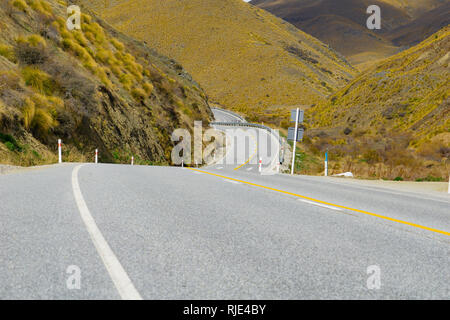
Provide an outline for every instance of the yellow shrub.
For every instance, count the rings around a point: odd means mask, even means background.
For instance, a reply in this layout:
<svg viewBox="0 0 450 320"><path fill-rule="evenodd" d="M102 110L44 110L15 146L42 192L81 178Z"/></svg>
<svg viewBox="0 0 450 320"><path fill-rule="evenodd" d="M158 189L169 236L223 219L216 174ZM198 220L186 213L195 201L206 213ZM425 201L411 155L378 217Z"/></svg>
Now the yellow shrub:
<svg viewBox="0 0 450 320"><path fill-rule="evenodd" d="M149 97L153 91L154 87L151 83L145 82L142 87L143 87L143 88L147 94Z"/></svg>
<svg viewBox="0 0 450 320"><path fill-rule="evenodd" d="M87 33L88 32L92 33L93 36L96 43L101 44L105 42L106 38L103 28L97 23L83 23L82 26L82 30Z"/></svg>
<svg viewBox="0 0 450 320"><path fill-rule="evenodd" d="M56 127L57 123L50 113L49 110L40 109L36 109L35 115L32 122L31 127L32 125L32 129L37 131L39 135L44 136L48 133L49 130L55 127Z"/></svg>
<svg viewBox="0 0 450 320"><path fill-rule="evenodd" d="M57 115L57 110L52 105L51 101L49 102L48 98L43 96L39 94L35 94L32 98L26 98L23 105L22 109L22 113L24 118L24 127L28 130L30 129L39 136L46 136L49 130L52 129L58 125L58 123L55 119Z"/></svg>
<svg viewBox="0 0 450 320"><path fill-rule="evenodd" d="M99 48L101 49L97 50L96 57L96 59L106 64L106 63L110 64L113 61L114 57L111 51L105 49Z"/></svg>
<svg viewBox="0 0 450 320"><path fill-rule="evenodd" d="M92 17L89 15L83 13L81 16L82 20L83 23L90 24L92 21Z"/></svg>
<svg viewBox="0 0 450 320"><path fill-rule="evenodd" d="M109 70L106 68L100 67L96 69L96 74L104 85L108 87L111 87L112 85L111 81L110 81L108 76L107 74Z"/></svg>
<svg viewBox="0 0 450 320"><path fill-rule="evenodd" d="M34 67L26 67L22 69L22 76L24 80L26 85L30 86L40 93L48 95L52 95L55 88L54 82L48 74Z"/></svg>
<svg viewBox="0 0 450 320"><path fill-rule="evenodd" d="M116 65L111 65L110 68L114 75L115 75L119 80L123 74L123 73L120 67Z"/></svg>
<svg viewBox="0 0 450 320"><path fill-rule="evenodd" d="M40 36L41 35L34 34L27 37L20 36L16 38L16 42L19 44L27 44L31 46L36 47L41 46L39 47L45 48L47 45L45 39Z"/></svg>
<svg viewBox="0 0 450 320"><path fill-rule="evenodd" d="M0 44L0 56L2 56L14 63L17 62L14 51L14 49L13 47L8 45Z"/></svg>
<svg viewBox="0 0 450 320"><path fill-rule="evenodd" d="M81 46L86 47L88 47L88 42L87 40L81 31L72 31L73 36Z"/></svg>
<svg viewBox="0 0 450 320"><path fill-rule="evenodd" d="M114 38L113 37L110 41L117 50L122 51L124 50L124 44L118 40Z"/></svg>
<svg viewBox="0 0 450 320"><path fill-rule="evenodd" d="M143 89L139 88L133 88L131 91L132 96L137 100L140 101L145 100L146 97L147 99L147 95L146 93Z"/></svg>
<svg viewBox="0 0 450 320"><path fill-rule="evenodd" d="M30 35L27 39L27 41L30 45L35 46L41 45L44 47L46 47L46 43L45 39L40 36L41 35L34 34L32 35Z"/></svg>
<svg viewBox="0 0 450 320"><path fill-rule="evenodd" d="M134 78L131 75L127 74L122 74L122 75L119 79L119 80L127 90L131 90L130 89L134 82Z"/></svg>
<svg viewBox="0 0 450 320"><path fill-rule="evenodd" d="M34 10L38 12L47 16L49 16L53 14L52 9L50 5L46 2L41 0L26 0L27 4Z"/></svg>
<svg viewBox="0 0 450 320"><path fill-rule="evenodd" d="M32 99L26 98L24 102L23 108L22 111L24 119L24 126L26 129L30 129L32 121L35 115L35 105L33 101L30 100Z"/></svg>
<svg viewBox="0 0 450 320"><path fill-rule="evenodd" d="M17 8L17 9L22 11L25 12L27 11L28 7L27 3L23 0L14 0L10 1L10 3L13 7Z"/></svg>

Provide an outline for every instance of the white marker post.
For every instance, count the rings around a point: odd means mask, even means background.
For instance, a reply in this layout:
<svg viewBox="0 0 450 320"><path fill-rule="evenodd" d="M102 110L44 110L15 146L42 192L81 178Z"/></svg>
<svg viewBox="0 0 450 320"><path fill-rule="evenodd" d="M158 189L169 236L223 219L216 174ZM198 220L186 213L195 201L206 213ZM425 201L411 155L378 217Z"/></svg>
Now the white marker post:
<svg viewBox="0 0 450 320"><path fill-rule="evenodd" d="M450 175L449 177L449 181L448 194L450 194Z"/></svg>
<svg viewBox="0 0 450 320"><path fill-rule="evenodd" d="M95 149L95 164L99 163L98 162L98 149Z"/></svg>
<svg viewBox="0 0 450 320"><path fill-rule="evenodd" d="M134 156L132 156L131 160L131 164L133 167L134 163Z"/></svg>
<svg viewBox="0 0 450 320"><path fill-rule="evenodd" d="M62 143L61 139L58 139L58 159L59 157L58 163L61 164L62 162Z"/></svg>
<svg viewBox="0 0 450 320"><path fill-rule="evenodd" d="M325 174L323 175L328 176L328 152L326 152L325 155Z"/></svg>
<svg viewBox="0 0 450 320"><path fill-rule="evenodd" d="M299 108L297 108L296 115L296 120L294 137L293 146L293 154L291 171L291 175L295 174L294 173L295 160L296 152L296 147L297 141L298 135L297 137L298 132L298 128L299 112Z"/></svg>
<svg viewBox="0 0 450 320"><path fill-rule="evenodd" d="M261 174L262 170L262 158L259 158L259 171Z"/></svg>

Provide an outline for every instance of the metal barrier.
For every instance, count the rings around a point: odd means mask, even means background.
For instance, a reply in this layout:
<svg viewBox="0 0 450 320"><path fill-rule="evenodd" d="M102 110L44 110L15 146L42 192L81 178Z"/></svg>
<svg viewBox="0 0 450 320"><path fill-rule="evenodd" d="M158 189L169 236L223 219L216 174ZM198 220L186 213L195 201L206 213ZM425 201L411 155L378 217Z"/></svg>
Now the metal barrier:
<svg viewBox="0 0 450 320"><path fill-rule="evenodd" d="M240 115L234 112L224 109L217 107L212 107L211 110L215 109L223 112L226 113L230 114L237 118L242 122L247 123L247 121ZM233 123L235 123L234 121Z"/></svg>
<svg viewBox="0 0 450 320"><path fill-rule="evenodd" d="M280 136L276 134L275 133L273 129L264 125L245 122L246 123L232 122L211 122L210 125L213 126L220 126L241 127L247 127L256 128L260 129L265 130L268 132L277 139L278 139L279 145L280 150L282 148L283 142ZM284 154L281 153L283 152L279 152L279 157L280 163L284 163Z"/></svg>

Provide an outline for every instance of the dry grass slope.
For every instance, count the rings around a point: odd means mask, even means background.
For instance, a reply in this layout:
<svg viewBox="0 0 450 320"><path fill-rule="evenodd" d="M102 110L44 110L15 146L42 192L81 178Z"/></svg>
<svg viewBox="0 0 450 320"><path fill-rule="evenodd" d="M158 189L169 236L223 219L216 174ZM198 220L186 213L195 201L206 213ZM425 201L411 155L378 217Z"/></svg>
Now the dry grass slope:
<svg viewBox="0 0 450 320"><path fill-rule="evenodd" d="M104 1L100 0L79 1L92 7L110 23L119 29L154 46L163 53L174 58L182 64L204 88L213 101L253 116L255 120L262 119L268 114L273 114L273 106L286 107L298 104L310 104L324 100L330 93L344 85L354 76L355 70L336 53L316 39L298 30L291 25L264 11L239 0L223 0L219 1L203 0L129 0Z"/></svg>
<svg viewBox="0 0 450 320"><path fill-rule="evenodd" d="M423 178L424 173L446 179L449 172L450 144L450 27L446 27L421 43L386 60L360 76L347 86L331 96L327 103L322 103L309 110L308 115L310 145L315 151L322 152L328 147L336 159L341 160L349 156L348 165L355 166L354 170L368 170L377 164L382 168L375 176L393 178L397 175L410 179ZM374 172L369 173L364 171L364 175L372 176ZM358 159L356 165L349 159Z"/></svg>
<svg viewBox="0 0 450 320"><path fill-rule="evenodd" d="M56 140L60 137L64 142L64 157L66 161L92 161L93 149L98 148L102 162L128 162L133 154L137 163L165 164L170 162L170 154L173 144L170 137L174 129L181 127L192 129L194 119L208 122L212 115L204 93L178 63L159 54L142 43L117 32L101 20L85 12L82 16L82 30L69 31L66 27L67 2L59 0L17 0L0 3L0 163L30 165L55 162Z"/></svg>

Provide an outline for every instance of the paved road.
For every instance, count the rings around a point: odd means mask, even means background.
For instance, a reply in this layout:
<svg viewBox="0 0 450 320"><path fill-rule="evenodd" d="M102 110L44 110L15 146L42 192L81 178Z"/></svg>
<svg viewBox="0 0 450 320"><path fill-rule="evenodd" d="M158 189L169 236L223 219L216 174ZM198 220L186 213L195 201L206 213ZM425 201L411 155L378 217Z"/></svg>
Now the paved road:
<svg viewBox="0 0 450 320"><path fill-rule="evenodd" d="M129 298L162 299L413 299L450 298L450 198L445 196L423 195L341 183L316 177L293 177L282 175L262 175L242 168L235 170L218 164L197 170L184 168L94 164L62 164L39 169L0 175L0 299L114 299ZM81 289L69 290L66 282L70 275L65 272L71 264L81 269ZM379 289L367 289L368 266L379 268L381 284Z"/></svg>
<svg viewBox="0 0 450 320"><path fill-rule="evenodd" d="M221 126L215 125L214 128L225 133L227 149L225 156L216 160L219 167L226 171L234 171L239 170L259 173L259 161L261 161L261 171L264 175L276 173L280 155L279 157L280 148L278 140L274 135L269 133L265 130L257 128L235 127ZM217 122L228 122L233 123L242 121L235 116L218 109L212 109Z"/></svg>

